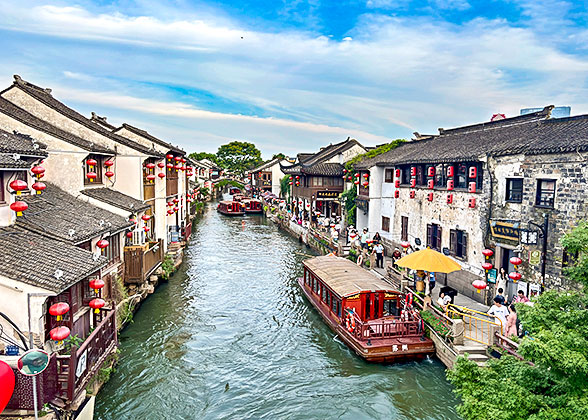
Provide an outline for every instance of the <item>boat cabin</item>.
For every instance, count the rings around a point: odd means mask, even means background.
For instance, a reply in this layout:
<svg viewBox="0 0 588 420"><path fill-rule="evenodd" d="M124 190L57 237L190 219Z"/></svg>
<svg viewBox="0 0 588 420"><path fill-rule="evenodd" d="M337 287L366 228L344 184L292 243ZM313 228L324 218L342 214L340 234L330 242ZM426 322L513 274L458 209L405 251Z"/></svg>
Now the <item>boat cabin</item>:
<svg viewBox="0 0 588 420"><path fill-rule="evenodd" d="M245 211L248 213L262 213L263 211L263 206L261 201L259 200L253 199L249 199L247 200L243 200L243 204L245 205Z"/></svg>
<svg viewBox="0 0 588 420"><path fill-rule="evenodd" d="M217 209L221 214L230 215L244 215L245 213L243 206L240 202L232 201L221 201L218 205Z"/></svg>

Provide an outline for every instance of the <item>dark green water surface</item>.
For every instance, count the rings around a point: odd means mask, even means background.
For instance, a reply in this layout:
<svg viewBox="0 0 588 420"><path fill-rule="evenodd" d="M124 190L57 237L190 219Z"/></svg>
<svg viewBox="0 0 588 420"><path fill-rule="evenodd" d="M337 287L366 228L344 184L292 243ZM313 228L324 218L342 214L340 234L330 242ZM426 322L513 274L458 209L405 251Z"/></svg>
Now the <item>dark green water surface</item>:
<svg viewBox="0 0 588 420"><path fill-rule="evenodd" d="M131 324L120 335L120 364L97 398L96 419L458 419L455 409L457 402L445 377L443 364L435 360L397 365L367 364L340 342L303 297L295 279L301 275L301 262L310 251L261 217L229 218L218 214L211 204L196 226L181 269L144 302Z"/></svg>

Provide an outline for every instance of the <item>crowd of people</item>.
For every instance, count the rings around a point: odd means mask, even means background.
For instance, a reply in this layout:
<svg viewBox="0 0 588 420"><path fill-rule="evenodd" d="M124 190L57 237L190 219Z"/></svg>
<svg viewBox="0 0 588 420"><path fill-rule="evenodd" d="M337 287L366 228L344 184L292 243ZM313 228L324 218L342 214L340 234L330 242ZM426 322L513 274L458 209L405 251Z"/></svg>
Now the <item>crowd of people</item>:
<svg viewBox="0 0 588 420"><path fill-rule="evenodd" d="M493 301L494 303L487 313L495 317L500 320L503 335L507 337L517 336L521 336L520 323L518 319L515 304L520 303L527 304L531 304L530 300L522 290L518 290L517 294L510 303L507 303L503 288L498 288L497 293Z"/></svg>

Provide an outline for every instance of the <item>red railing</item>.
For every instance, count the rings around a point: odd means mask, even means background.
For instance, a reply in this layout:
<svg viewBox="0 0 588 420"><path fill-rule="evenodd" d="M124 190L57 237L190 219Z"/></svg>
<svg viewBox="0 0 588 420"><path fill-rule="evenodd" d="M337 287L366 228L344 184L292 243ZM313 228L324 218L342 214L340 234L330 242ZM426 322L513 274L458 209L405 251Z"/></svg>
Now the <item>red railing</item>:
<svg viewBox="0 0 588 420"><path fill-rule="evenodd" d="M118 341L116 323L116 310L112 309L106 316L97 326L82 344L79 349L74 346L71 350L71 355L57 355L57 396L67 402L72 402L80 392L85 392L85 388L89 381L98 371L109 355L114 352L118 345Z"/></svg>
<svg viewBox="0 0 588 420"><path fill-rule="evenodd" d="M423 332L421 320L411 320L407 321L403 320L399 317L388 317L377 320L366 321L366 322L361 321L357 314L353 313L355 321L355 328L353 332L354 337L361 341L380 339L385 339L397 337L422 336Z"/></svg>

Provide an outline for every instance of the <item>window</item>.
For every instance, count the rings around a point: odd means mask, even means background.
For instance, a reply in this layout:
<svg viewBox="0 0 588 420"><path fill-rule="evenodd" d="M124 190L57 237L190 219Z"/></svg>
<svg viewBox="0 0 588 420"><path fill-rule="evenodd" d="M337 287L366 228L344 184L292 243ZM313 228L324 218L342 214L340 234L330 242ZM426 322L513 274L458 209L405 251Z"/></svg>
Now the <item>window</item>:
<svg viewBox="0 0 588 420"><path fill-rule="evenodd" d="M455 256L455 257L463 259L467 259L467 233L461 230L450 230L450 251L451 255Z"/></svg>
<svg viewBox="0 0 588 420"><path fill-rule="evenodd" d="M406 165L401 167L401 184L406 185L410 185L410 181L411 177L410 172L410 166L406 166Z"/></svg>
<svg viewBox="0 0 588 420"><path fill-rule="evenodd" d="M427 224L427 246L440 252L441 248L442 228L436 224Z"/></svg>
<svg viewBox="0 0 588 420"><path fill-rule="evenodd" d="M426 184L427 177L426 176L425 168L423 165L420 165L416 166L416 185L419 186L425 186Z"/></svg>
<svg viewBox="0 0 588 420"><path fill-rule="evenodd" d="M327 302L327 290L325 286L321 284L321 299L323 302Z"/></svg>
<svg viewBox="0 0 588 420"><path fill-rule="evenodd" d="M408 217L404 216L402 216L401 219L401 240L404 241L408 241Z"/></svg>
<svg viewBox="0 0 588 420"><path fill-rule="evenodd" d="M383 216L382 217L382 225L381 227L382 231L389 232L390 230L390 218Z"/></svg>
<svg viewBox="0 0 588 420"><path fill-rule="evenodd" d="M83 163L83 167L84 185L102 184L102 157L97 155L90 154ZM94 172L96 174L96 178L91 183L86 174L90 172ZM90 159L93 159L98 163L92 167L86 163Z"/></svg>
<svg viewBox="0 0 588 420"><path fill-rule="evenodd" d="M392 183L394 180L394 170L392 169L385 169L385 183Z"/></svg>
<svg viewBox="0 0 588 420"><path fill-rule="evenodd" d="M555 187L556 181L549 179L538 179L537 182L537 186L536 205L543 207L554 207L555 191Z"/></svg>
<svg viewBox="0 0 588 420"><path fill-rule="evenodd" d="M109 245L104 250L104 255L111 264L120 260L120 237L118 233L107 238Z"/></svg>
<svg viewBox="0 0 588 420"><path fill-rule="evenodd" d="M5 191L4 176L4 172L2 171L0 171L0 201L1 203L5 203Z"/></svg>
<svg viewBox="0 0 588 420"><path fill-rule="evenodd" d="M467 188L468 172L468 167L467 165L463 163L459 163L459 164L454 165L455 177L454 175L455 188Z"/></svg>
<svg viewBox="0 0 588 420"><path fill-rule="evenodd" d="M519 178L506 178L506 196L505 198L507 202L520 203L522 202L523 186L523 179Z"/></svg>
<svg viewBox="0 0 588 420"><path fill-rule="evenodd" d="M579 257L579 252L577 252L577 251L573 253L565 249L563 250L562 261L562 271L564 271L566 267L567 268L576 264Z"/></svg>
<svg viewBox="0 0 588 420"><path fill-rule="evenodd" d="M446 169L445 165L437 165L435 168L435 187L445 188L446 186Z"/></svg>
<svg viewBox="0 0 588 420"><path fill-rule="evenodd" d="M144 162L143 169L143 184L151 184L151 183L147 178L148 175L155 175L155 168L150 169L145 166L150 163L156 164L155 163L155 159L153 158L149 158Z"/></svg>

